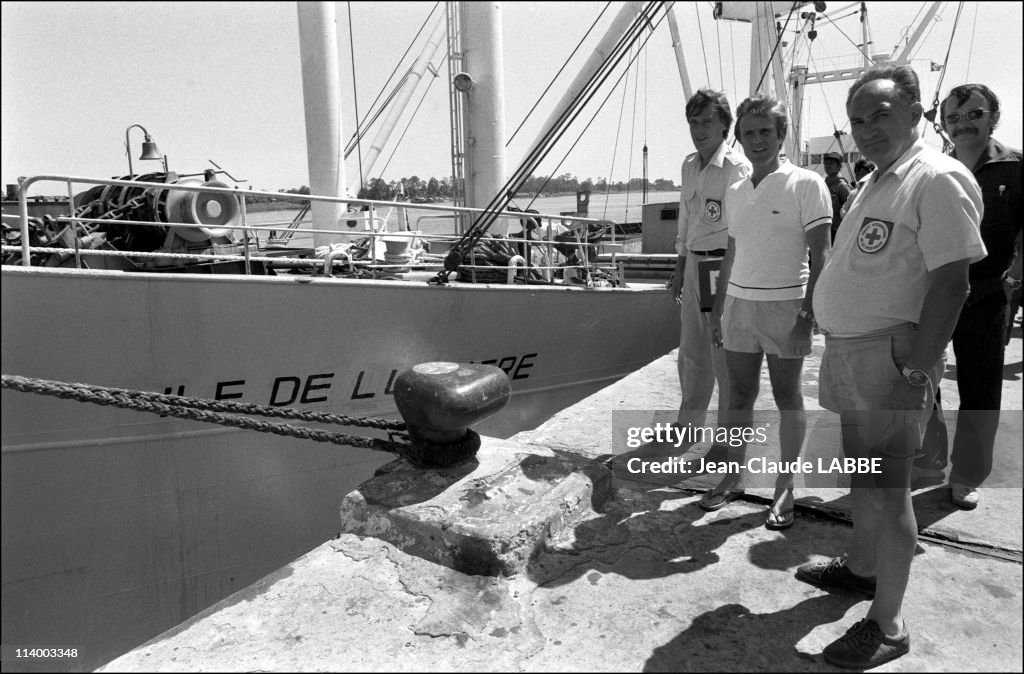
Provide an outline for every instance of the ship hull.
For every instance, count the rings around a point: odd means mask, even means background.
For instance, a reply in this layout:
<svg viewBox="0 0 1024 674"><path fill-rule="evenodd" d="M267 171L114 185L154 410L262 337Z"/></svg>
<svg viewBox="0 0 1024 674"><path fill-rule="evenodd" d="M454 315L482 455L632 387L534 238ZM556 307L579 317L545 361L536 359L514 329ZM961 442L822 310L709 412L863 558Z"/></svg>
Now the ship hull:
<svg viewBox="0 0 1024 674"><path fill-rule="evenodd" d="M3 374L363 416L396 416L391 387L399 369L424 361L488 362L504 369L512 381L513 397L507 409L476 427L482 433L501 437L535 426L555 412L668 352L678 343L678 316L663 287L654 284L627 289L455 284L443 287L399 281L366 281L308 277L168 274L7 267L3 268ZM96 667L285 564L338 533L337 507L341 499L393 455L18 392L3 390L3 643L81 646L90 657L74 666Z"/></svg>

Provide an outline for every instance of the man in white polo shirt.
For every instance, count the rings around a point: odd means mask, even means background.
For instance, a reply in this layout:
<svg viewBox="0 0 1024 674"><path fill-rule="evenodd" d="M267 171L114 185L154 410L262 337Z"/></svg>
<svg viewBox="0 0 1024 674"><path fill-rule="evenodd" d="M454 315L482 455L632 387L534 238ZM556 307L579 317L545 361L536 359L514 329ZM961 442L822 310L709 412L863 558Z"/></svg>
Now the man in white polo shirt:
<svg viewBox="0 0 1024 674"><path fill-rule="evenodd" d="M682 394L677 423L682 427L703 427L716 380L719 387L719 409L726 409L728 402L728 377L724 354L711 344L709 312L701 307L698 271L701 261L719 259L724 254L728 236L723 209L726 188L750 174L749 162L725 142L732 124L732 113L725 94L702 88L687 102L685 113L696 152L687 156L683 162L676 248L678 255L672 285L672 295L680 307L681 325L678 371Z"/></svg>
<svg viewBox="0 0 1024 674"><path fill-rule="evenodd" d="M790 465L798 459L806 431L806 422L800 376L804 357L810 353L813 323L812 302L815 283L830 243L831 197L823 179L817 174L780 159L779 152L789 126L785 107L770 97L754 96L741 103L737 110L736 135L753 167L752 176L731 186L726 194L725 211L728 215L729 238L719 283L726 291L717 293L712 319L714 344L725 348L730 380L729 426L750 428L759 387L762 362L766 355L773 393L781 418L780 429L781 461ZM783 529L792 525L794 514L793 474L780 472L777 476L773 501L765 524L770 529ZM740 493L740 475L728 472L718 486L706 494L700 505L706 510L716 510ZM745 446L731 447L730 459L742 462Z"/></svg>
<svg viewBox="0 0 1024 674"><path fill-rule="evenodd" d="M874 597L866 617L823 650L829 664L867 670L909 652L910 636L901 611L917 540L917 528L910 493L910 467L932 409L934 393L944 366L944 353L968 291L968 265L986 255L979 230L982 208L981 191L967 167L920 142L917 128L923 114L918 77L909 66L867 70L850 89L846 105L854 140L863 155L878 166L864 182L837 235L834 248L819 279L813 305L818 324L827 339L819 377L821 406L841 414L843 450L847 457L871 461L869 469L855 471L851 478L853 533L848 555L800 566L796 577L822 587L852 590Z"/></svg>

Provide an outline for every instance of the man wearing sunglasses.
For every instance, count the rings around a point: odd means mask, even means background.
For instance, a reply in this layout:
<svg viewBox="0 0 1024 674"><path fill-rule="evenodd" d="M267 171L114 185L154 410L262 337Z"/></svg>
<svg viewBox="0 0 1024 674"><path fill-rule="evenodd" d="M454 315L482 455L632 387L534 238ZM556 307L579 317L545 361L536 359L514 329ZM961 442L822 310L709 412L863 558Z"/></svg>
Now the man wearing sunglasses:
<svg viewBox="0 0 1024 674"><path fill-rule="evenodd" d="M1006 327L1008 319L1008 298L1012 291L1020 288L1021 260L1015 253L1015 241L1020 237L1024 216L1021 203L1021 152L1004 146L991 136L1000 119L999 98L984 84L965 84L953 88L941 105L941 124L954 145L953 156L972 171L982 190L984 206L981 234L989 255L969 267L970 294L962 310L952 338L957 365L957 385L961 402L953 444L950 482L952 502L963 509L974 509L979 501L978 487L988 476L992 467L994 442L999 420ZM939 442L938 455L918 462L921 477L934 479L946 463L947 446Z"/></svg>

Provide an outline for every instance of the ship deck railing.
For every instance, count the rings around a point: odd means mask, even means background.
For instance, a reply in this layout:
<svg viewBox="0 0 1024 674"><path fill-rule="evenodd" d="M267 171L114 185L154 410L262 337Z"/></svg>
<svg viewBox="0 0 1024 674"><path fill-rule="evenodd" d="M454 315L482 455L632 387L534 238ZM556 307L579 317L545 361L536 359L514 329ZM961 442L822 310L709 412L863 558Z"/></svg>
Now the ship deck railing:
<svg viewBox="0 0 1024 674"><path fill-rule="evenodd" d="M4 254L20 251L22 266L31 266L33 254L59 255L61 264L73 256L75 268L83 268L83 258L91 256L114 256L129 259L131 266L141 271L160 271L140 265L137 260L158 260L169 263L242 261L245 274L252 274L253 262L282 267L305 267L332 277L334 261L355 269L383 272L408 271L441 271L444 267L443 256L434 253L407 261L381 262L374 260L379 241L406 236L445 251L461 239L466 225L486 210L461 206L310 195L291 194L224 187L45 174L19 179L19 214L3 214L4 230L20 229L20 246L3 244ZM591 224L611 225L610 221L564 214L556 215L508 210L496 213L496 222L504 223L504 236L490 237L489 241L503 241L528 255L512 257L508 265L478 264L472 249L460 267L470 270L507 271L509 282L526 269L536 270L544 281L554 283L556 272L572 270L591 283L588 272L603 271L621 279L622 267L616 264L615 253L623 247L623 237L616 237L615 226L608 227L610 241L589 242L584 231ZM157 192L174 191L227 194L237 200L240 224L224 225L77 217L74 213L75 185L127 187ZM242 234L237 246L209 246L210 252L175 253L156 251L129 251L83 245L82 238L100 225L113 222L130 227L154 226L199 229L229 229ZM69 213L54 219L64 227L54 240L64 246L31 246L28 189L39 182L62 182L67 188ZM315 202L359 207L364 210L343 212L338 221L361 221L362 229L339 231L300 226L302 218ZM247 222L247 200L256 197L301 202L300 213L287 221L254 225ZM322 241L337 238L339 243L370 238L371 259L355 259L335 252L333 246L314 246L312 258L308 249L273 246L298 234L309 234ZM557 244L574 246L580 263L573 265L558 262ZM435 212L415 218L416 229L388 229L392 218L408 226L407 210ZM424 233L421 226L435 221L451 221L452 234ZM527 238L526 218L537 221L541 239ZM594 261L591 249L611 255L611 263ZM288 237L269 236L261 242L260 235L282 229L283 224ZM557 233L575 233L574 241L555 241ZM540 250L543 264L538 264L530 253ZM523 227L520 235L509 233L515 224Z"/></svg>

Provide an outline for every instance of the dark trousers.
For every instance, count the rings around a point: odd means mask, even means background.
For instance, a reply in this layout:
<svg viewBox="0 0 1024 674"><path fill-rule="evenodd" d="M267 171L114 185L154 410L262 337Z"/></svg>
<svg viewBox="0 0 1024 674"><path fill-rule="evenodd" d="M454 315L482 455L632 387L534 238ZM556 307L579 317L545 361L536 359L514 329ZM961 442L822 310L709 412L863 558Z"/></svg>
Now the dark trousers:
<svg viewBox="0 0 1024 674"><path fill-rule="evenodd" d="M961 312L952 340L956 361L957 385L961 403L958 414L951 458L952 464L950 483L979 486L991 473L995 436L998 428L1003 378L1004 336L1007 302L1006 294L1000 290L979 300L969 299ZM947 463L948 444L943 415L939 406L932 418L923 447L925 456L915 462L918 467L943 468Z"/></svg>

